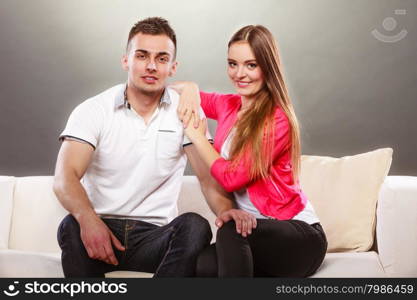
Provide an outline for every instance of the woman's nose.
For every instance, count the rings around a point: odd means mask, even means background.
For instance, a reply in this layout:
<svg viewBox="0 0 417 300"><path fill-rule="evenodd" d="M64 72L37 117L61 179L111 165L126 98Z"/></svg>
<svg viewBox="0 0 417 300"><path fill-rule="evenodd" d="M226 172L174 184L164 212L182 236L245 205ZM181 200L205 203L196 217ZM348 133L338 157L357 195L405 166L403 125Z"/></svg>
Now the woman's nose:
<svg viewBox="0 0 417 300"><path fill-rule="evenodd" d="M237 77L241 78L245 77L245 71L243 67L238 67L237 74L236 72Z"/></svg>

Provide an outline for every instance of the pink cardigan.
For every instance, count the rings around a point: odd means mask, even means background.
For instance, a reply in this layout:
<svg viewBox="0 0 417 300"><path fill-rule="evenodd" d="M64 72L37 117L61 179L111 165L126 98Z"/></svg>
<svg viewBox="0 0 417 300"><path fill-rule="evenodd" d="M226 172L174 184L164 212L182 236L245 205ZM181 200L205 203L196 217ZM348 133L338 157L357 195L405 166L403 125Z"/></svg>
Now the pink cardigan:
<svg viewBox="0 0 417 300"><path fill-rule="evenodd" d="M282 220L292 219L297 214L306 206L307 199L299 187L298 183L293 182L291 159L289 146L290 142L289 129L289 120L281 109L277 108L275 114L275 133L273 155L273 165L271 169L270 177L266 179L261 179L251 182L249 175L249 171L242 162L233 170L229 168L231 162L222 158L217 159L211 167L210 171L212 175L223 187L227 192L232 192L240 189L246 187L251 201L254 205L263 215ZM218 121L214 143L214 148L220 153L221 148L230 131L237 119L237 113L241 105L241 96L233 94L221 94L200 92L201 100L201 105L207 117Z"/></svg>

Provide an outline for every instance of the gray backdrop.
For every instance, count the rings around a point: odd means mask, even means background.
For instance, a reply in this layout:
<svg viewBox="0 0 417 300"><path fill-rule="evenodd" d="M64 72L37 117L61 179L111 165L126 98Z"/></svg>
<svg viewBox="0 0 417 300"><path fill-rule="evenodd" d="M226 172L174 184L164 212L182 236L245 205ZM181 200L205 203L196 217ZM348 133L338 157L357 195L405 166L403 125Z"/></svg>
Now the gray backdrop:
<svg viewBox="0 0 417 300"><path fill-rule="evenodd" d="M391 147L395 150L390 175L417 175L417 123L414 118L417 110L417 1L363 0L268 0L250 1L246 0L142 1L136 0L126 1L80 0L65 1L45 0L40 1L0 0L0 175L48 175L53 173L56 156L60 145L57 138L73 108L81 101L127 79L119 64L129 29L138 20L148 16L161 16L167 18L177 32L179 69L176 79L196 81L206 91L234 92L226 76L226 44L231 34L241 26L248 24L264 24L277 36L284 64L287 82L302 128L302 145L304 154L335 156L352 155L382 147Z"/></svg>

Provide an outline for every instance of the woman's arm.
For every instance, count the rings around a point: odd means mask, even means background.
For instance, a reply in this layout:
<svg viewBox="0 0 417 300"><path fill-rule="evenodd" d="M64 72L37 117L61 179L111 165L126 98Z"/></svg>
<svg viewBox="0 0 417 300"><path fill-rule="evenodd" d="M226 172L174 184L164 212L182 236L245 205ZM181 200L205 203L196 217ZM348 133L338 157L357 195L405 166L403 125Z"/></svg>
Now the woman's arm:
<svg viewBox="0 0 417 300"><path fill-rule="evenodd" d="M193 113L198 114L201 101L200 99L198 86L196 83L188 81L178 81L169 86L169 87L173 89L180 95L180 99L179 104L177 108L177 113L179 118L183 123L185 129L188 125ZM198 127L198 118L194 122L194 127Z"/></svg>
<svg viewBox="0 0 417 300"><path fill-rule="evenodd" d="M196 128L188 127L185 129L185 133L195 147L200 157L208 169L210 169L212 165L215 161L221 157L217 151L213 147L209 141L205 137L205 133L207 129L207 123L206 118L202 120L198 120L198 127ZM196 116L193 114L192 118L193 118L195 122Z"/></svg>
<svg viewBox="0 0 417 300"><path fill-rule="evenodd" d="M221 98L222 94L201 92L197 84L193 82L185 81L179 81L169 86L180 94L180 99L177 111L179 119L183 122L185 129L188 125L192 114L198 112L200 105L206 116L211 119L217 120L218 116L217 110L217 106L223 104ZM194 122L194 127L198 126L196 119Z"/></svg>
<svg viewBox="0 0 417 300"><path fill-rule="evenodd" d="M231 168L231 161L223 159L220 155L204 137L203 132L205 132L205 122L202 122L198 128L188 128L184 131L195 146L201 158L210 170L211 174L224 189L228 192L233 192L248 185L251 181L250 175L249 173L250 161L246 158L240 161L235 168ZM289 137L289 123L287 118L283 112L276 112L274 120L274 136L269 138L273 138L273 160L281 154L283 150L287 148L290 142Z"/></svg>
<svg viewBox="0 0 417 300"><path fill-rule="evenodd" d="M196 175L199 180L201 189L211 210L217 217L215 221L215 225L220 228L225 223L231 220L235 220L236 231L240 234L245 237L252 232L252 228L256 228L256 218L251 214L235 208L235 203L231 194L227 193L210 175L209 169L207 168L206 164L202 162L194 145L189 145L184 148L184 150Z"/></svg>

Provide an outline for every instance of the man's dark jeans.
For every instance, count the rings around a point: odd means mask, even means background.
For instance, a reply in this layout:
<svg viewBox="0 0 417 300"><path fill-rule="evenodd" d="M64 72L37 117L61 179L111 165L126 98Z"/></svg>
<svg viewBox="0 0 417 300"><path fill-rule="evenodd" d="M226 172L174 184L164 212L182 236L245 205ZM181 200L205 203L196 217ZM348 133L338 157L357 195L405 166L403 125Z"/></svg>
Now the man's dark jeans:
<svg viewBox="0 0 417 300"><path fill-rule="evenodd" d="M154 273L154 277L185 277L194 276L197 256L210 242L212 235L208 221L196 213L184 213L165 226L159 226L145 222L127 219L112 219L102 218L105 223L119 240L126 249L125 251L120 251L113 247L119 266L114 266L89 257L80 237L80 228L78 223L72 215L65 216L58 229L58 241L62 251L62 264L65 277L104 277L105 273L118 270L135 271Z"/></svg>

